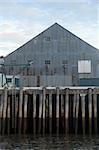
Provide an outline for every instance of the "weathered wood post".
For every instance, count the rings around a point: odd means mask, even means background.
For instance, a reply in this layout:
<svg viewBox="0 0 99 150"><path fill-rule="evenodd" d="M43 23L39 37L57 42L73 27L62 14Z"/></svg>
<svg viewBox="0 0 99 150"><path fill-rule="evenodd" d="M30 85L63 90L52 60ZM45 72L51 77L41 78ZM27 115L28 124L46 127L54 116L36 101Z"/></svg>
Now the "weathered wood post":
<svg viewBox="0 0 99 150"><path fill-rule="evenodd" d="M64 117L64 96L65 95L61 94L61 128L62 128L61 132L64 133L65 129L64 128L64 122L65 124Z"/></svg>
<svg viewBox="0 0 99 150"><path fill-rule="evenodd" d="M64 96L65 95L61 94L61 116L64 117Z"/></svg>
<svg viewBox="0 0 99 150"><path fill-rule="evenodd" d="M46 95L46 88L44 86L43 91L43 136L45 133L45 107Z"/></svg>
<svg viewBox="0 0 99 150"><path fill-rule="evenodd" d="M0 135L2 132L1 133L2 130L2 117L3 105L2 92L1 90L0 93Z"/></svg>
<svg viewBox="0 0 99 150"><path fill-rule="evenodd" d="M49 119L49 124L50 136L52 133L52 90L50 90L49 93L49 117L50 121Z"/></svg>
<svg viewBox="0 0 99 150"><path fill-rule="evenodd" d="M20 93L19 106L19 134L21 134L22 121L22 109L23 97L23 88L22 90L21 88Z"/></svg>
<svg viewBox="0 0 99 150"><path fill-rule="evenodd" d="M17 92L18 92L15 88L15 132L16 134L17 126L17 119L18 107L18 101Z"/></svg>
<svg viewBox="0 0 99 150"><path fill-rule="evenodd" d="M89 133L91 136L92 132L92 89L88 89L88 94L89 106Z"/></svg>
<svg viewBox="0 0 99 150"><path fill-rule="evenodd" d="M10 97L8 95L8 104L7 115L8 121L7 132L9 136L10 133Z"/></svg>
<svg viewBox="0 0 99 150"><path fill-rule="evenodd" d="M81 99L81 103L82 115L82 125L83 135L85 135L85 95L87 94L83 93L81 95L80 93Z"/></svg>
<svg viewBox="0 0 99 150"><path fill-rule="evenodd" d="M28 99L28 95L27 91L24 91L24 118L23 116L24 120L23 132L24 134L27 133L27 109Z"/></svg>
<svg viewBox="0 0 99 150"><path fill-rule="evenodd" d="M45 106L45 133L46 133L50 132L48 130L48 125L49 127L48 123L49 111L49 95L47 93L46 97Z"/></svg>
<svg viewBox="0 0 99 150"><path fill-rule="evenodd" d="M94 112L94 124L95 130L95 134L97 134L97 96L95 88L93 91L93 100Z"/></svg>
<svg viewBox="0 0 99 150"><path fill-rule="evenodd" d="M77 136L78 126L78 117L79 105L79 91L77 89L76 93L77 91L76 95L77 93L76 102L76 115L75 128L75 133Z"/></svg>
<svg viewBox="0 0 99 150"><path fill-rule="evenodd" d="M4 99L3 101L4 91L2 89L1 91L0 95L1 93L0 98L0 134L2 134L2 123L3 115L3 111Z"/></svg>
<svg viewBox="0 0 99 150"><path fill-rule="evenodd" d="M4 92L4 97L3 101L4 99L3 112L3 129L2 133L5 134L6 121L5 123L6 117L7 105L7 89L5 87Z"/></svg>
<svg viewBox="0 0 99 150"><path fill-rule="evenodd" d="M12 115L11 113L12 119L12 123L11 121L13 132L14 134L15 128L15 89L16 88L12 87L12 93L11 91L12 96L12 100L11 103L12 101L11 107L12 105L11 111L12 109Z"/></svg>
<svg viewBox="0 0 99 150"><path fill-rule="evenodd" d="M65 133L68 134L69 130L69 89L66 89L65 94Z"/></svg>
<svg viewBox="0 0 99 150"><path fill-rule="evenodd" d="M4 106L4 91L3 89L2 95L1 99L2 97L2 112L1 116L2 114L1 121L1 134L3 134L3 126L4 122L3 124L3 118Z"/></svg>
<svg viewBox="0 0 99 150"><path fill-rule="evenodd" d="M59 133L59 90L60 90L58 86L56 89L56 130L57 136Z"/></svg>
<svg viewBox="0 0 99 150"><path fill-rule="evenodd" d="M74 92L73 105L73 126L75 130L76 117L76 105L77 97L76 92Z"/></svg>
<svg viewBox="0 0 99 150"><path fill-rule="evenodd" d="M41 132L42 128L41 124L42 120L42 114L43 108L42 110L43 106L43 95L42 91L40 91L40 95L39 108L39 135Z"/></svg>
<svg viewBox="0 0 99 150"><path fill-rule="evenodd" d="M36 90L33 90L33 133L35 136L36 132Z"/></svg>
<svg viewBox="0 0 99 150"><path fill-rule="evenodd" d="M2 103L1 103L1 93L0 93L0 134L1 134ZM0 91L1 92L1 91Z"/></svg>

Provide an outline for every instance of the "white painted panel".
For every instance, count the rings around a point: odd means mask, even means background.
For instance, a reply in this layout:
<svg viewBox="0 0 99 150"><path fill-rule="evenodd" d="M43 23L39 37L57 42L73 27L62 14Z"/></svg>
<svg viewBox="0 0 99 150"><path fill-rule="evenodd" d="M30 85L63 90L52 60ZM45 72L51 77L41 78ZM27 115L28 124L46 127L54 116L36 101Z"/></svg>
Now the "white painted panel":
<svg viewBox="0 0 99 150"><path fill-rule="evenodd" d="M79 60L78 63L78 73L91 73L91 60Z"/></svg>

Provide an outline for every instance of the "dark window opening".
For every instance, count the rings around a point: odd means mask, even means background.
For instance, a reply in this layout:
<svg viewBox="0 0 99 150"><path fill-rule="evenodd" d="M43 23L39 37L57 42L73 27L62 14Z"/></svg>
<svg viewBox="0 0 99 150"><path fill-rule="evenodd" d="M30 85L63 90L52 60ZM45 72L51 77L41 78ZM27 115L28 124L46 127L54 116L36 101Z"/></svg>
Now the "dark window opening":
<svg viewBox="0 0 99 150"><path fill-rule="evenodd" d="M45 39L46 41L50 41L50 37L48 36L46 36Z"/></svg>
<svg viewBox="0 0 99 150"><path fill-rule="evenodd" d="M17 78L15 78L15 83L16 87L19 87L20 85L20 80Z"/></svg>
<svg viewBox="0 0 99 150"><path fill-rule="evenodd" d="M9 83L13 82L12 81L12 79L10 78L6 78L6 82Z"/></svg>
<svg viewBox="0 0 99 150"><path fill-rule="evenodd" d="M50 60L45 60L45 64L50 64Z"/></svg>
<svg viewBox="0 0 99 150"><path fill-rule="evenodd" d="M63 64L68 64L68 61L67 60L63 60L62 63Z"/></svg>

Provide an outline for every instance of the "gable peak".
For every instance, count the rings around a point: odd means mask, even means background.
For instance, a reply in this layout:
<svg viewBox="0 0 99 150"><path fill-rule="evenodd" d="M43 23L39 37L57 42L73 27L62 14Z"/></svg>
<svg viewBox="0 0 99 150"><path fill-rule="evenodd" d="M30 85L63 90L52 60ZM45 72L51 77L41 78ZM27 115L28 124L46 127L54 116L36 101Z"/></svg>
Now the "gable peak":
<svg viewBox="0 0 99 150"><path fill-rule="evenodd" d="M56 21L52 26L56 25L60 26Z"/></svg>

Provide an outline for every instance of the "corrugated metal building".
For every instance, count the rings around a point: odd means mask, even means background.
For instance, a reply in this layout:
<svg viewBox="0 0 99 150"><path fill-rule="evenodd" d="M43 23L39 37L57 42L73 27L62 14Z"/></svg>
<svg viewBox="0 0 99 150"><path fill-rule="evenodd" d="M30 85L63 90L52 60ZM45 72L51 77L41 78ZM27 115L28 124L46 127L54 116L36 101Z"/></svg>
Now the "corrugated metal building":
<svg viewBox="0 0 99 150"><path fill-rule="evenodd" d="M22 79L21 80L21 85L24 86L71 86L71 85L75 86L80 84L80 78L83 79L90 78L90 81L92 77L92 79L99 78L99 51L95 48L76 36L58 24L56 23L50 27L20 47L16 50L5 57L5 70L7 74L16 74L16 75L20 74Z"/></svg>

